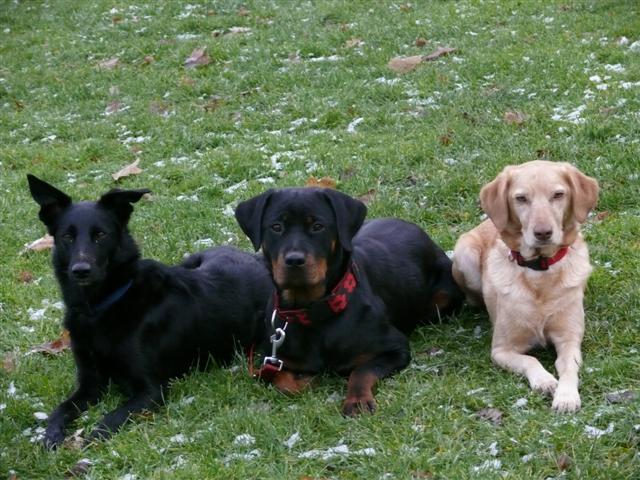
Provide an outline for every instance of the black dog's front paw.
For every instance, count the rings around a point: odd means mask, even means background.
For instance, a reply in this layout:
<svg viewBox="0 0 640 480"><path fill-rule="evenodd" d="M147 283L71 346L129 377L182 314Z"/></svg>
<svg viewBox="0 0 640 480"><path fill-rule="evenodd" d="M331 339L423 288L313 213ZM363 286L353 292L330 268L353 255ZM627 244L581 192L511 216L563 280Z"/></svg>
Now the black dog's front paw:
<svg viewBox="0 0 640 480"><path fill-rule="evenodd" d="M47 428L44 436L42 440L42 444L48 449L51 450L55 449L62 444L65 438L64 432L62 428L57 427L55 428Z"/></svg>
<svg viewBox="0 0 640 480"><path fill-rule="evenodd" d="M108 439L112 436L112 431L108 429L105 425L98 425L88 436L86 439L86 443L93 443L103 441Z"/></svg>

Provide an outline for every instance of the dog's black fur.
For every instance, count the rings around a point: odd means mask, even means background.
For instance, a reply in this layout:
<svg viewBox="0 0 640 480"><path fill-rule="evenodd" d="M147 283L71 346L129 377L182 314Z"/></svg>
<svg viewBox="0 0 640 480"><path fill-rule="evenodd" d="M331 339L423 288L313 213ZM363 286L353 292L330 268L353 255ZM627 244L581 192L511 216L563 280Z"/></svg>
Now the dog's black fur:
<svg viewBox="0 0 640 480"><path fill-rule="evenodd" d="M53 447L64 441L64 428L91 404L97 402L110 381L122 388L129 397L125 403L104 417L89 439L102 438L117 430L133 413L152 408L163 402L163 392L171 378L183 375L192 366L205 367L211 358L222 363L232 360L236 346L248 346L265 334L263 323L265 303L274 288L262 258L228 247L219 247L191 255L178 266L167 266L152 260L143 260L127 226L133 206L148 190L111 190L95 202L73 203L69 196L30 174L28 180L32 196L40 206L40 218L55 239L53 265L66 307L64 323L70 333L71 345L77 368L77 390L50 414L44 440L46 446Z"/></svg>
<svg viewBox="0 0 640 480"><path fill-rule="evenodd" d="M358 284L345 310L334 317L307 326L289 322L284 343L278 352L278 357L284 361L284 369L275 376L273 383L282 390L294 392L308 385L313 375L326 370L349 376L347 397L343 405L343 414L353 415L363 410L373 411L375 407L372 389L377 380L405 368L411 359L407 335L417 326L449 314L461 305L464 296L452 279L450 258L418 226L398 219L377 219L363 224L367 209L363 203L335 190L311 188L297 188L268 191L239 205L236 211L236 218L256 249L261 248L269 264L283 310L310 307L330 292L345 274L350 262L355 262ZM267 307L268 324L274 307L273 300ZM269 355L269 343L264 343L262 350L265 355Z"/></svg>

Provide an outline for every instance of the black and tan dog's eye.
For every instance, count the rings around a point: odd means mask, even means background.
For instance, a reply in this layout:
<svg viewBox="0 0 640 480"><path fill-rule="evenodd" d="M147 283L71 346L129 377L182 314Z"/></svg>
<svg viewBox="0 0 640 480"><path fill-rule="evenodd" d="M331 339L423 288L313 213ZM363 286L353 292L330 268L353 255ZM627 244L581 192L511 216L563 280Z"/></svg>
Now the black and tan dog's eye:
<svg viewBox="0 0 640 480"><path fill-rule="evenodd" d="M74 241L74 237L72 234L68 233L65 234L61 236L64 242L71 243Z"/></svg>
<svg viewBox="0 0 640 480"><path fill-rule="evenodd" d="M313 224L311 228L311 231L316 233L319 232L323 231L325 228L323 224L317 222Z"/></svg>
<svg viewBox="0 0 640 480"><path fill-rule="evenodd" d="M281 224L280 223L276 223L270 226L271 230L276 233L281 233L283 230L283 228Z"/></svg>
<svg viewBox="0 0 640 480"><path fill-rule="evenodd" d="M106 237L106 233L102 231L99 231L94 234L94 238L93 239L95 243L99 242L105 238Z"/></svg>

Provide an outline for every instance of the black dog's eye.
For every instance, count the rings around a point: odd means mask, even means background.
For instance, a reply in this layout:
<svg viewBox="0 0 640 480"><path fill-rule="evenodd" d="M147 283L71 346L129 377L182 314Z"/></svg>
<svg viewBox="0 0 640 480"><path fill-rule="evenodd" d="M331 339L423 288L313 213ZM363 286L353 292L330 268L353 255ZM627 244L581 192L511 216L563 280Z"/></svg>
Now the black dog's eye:
<svg viewBox="0 0 640 480"><path fill-rule="evenodd" d="M65 233L62 237L63 241L68 243L72 243L74 240L74 239L73 235L69 233Z"/></svg>
<svg viewBox="0 0 640 480"><path fill-rule="evenodd" d="M276 233L281 233L283 229L282 225L280 223L276 223L270 226L271 230Z"/></svg>
<svg viewBox="0 0 640 480"><path fill-rule="evenodd" d="M560 191L556 192L555 192L553 196L553 199L557 199L556 200L564 198L565 194L564 192Z"/></svg>
<svg viewBox="0 0 640 480"><path fill-rule="evenodd" d="M516 202L521 203L525 203L527 202L527 198L525 195L519 194L520 195L516 195L515 198Z"/></svg>
<svg viewBox="0 0 640 480"><path fill-rule="evenodd" d="M102 231L99 231L94 234L94 242L96 242L96 243L100 241L106 237L106 233Z"/></svg>
<svg viewBox="0 0 640 480"><path fill-rule="evenodd" d="M313 232L318 232L323 231L325 227L321 224L316 222L312 225L311 230Z"/></svg>

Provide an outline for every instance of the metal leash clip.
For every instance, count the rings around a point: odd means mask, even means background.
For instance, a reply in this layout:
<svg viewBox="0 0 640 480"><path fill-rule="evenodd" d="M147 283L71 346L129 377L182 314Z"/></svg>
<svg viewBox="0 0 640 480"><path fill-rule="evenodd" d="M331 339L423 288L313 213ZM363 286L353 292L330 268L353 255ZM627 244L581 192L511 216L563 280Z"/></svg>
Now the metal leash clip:
<svg viewBox="0 0 640 480"><path fill-rule="evenodd" d="M274 308L271 320L271 324L274 329L275 333L270 336L270 341L272 345L272 349L271 356L265 357L263 361L263 366L268 364L276 367L278 371L282 370L283 366L283 361L277 358L277 349L284 343L286 336L286 330L288 323L285 323L282 328L275 328L275 320L277 312Z"/></svg>

